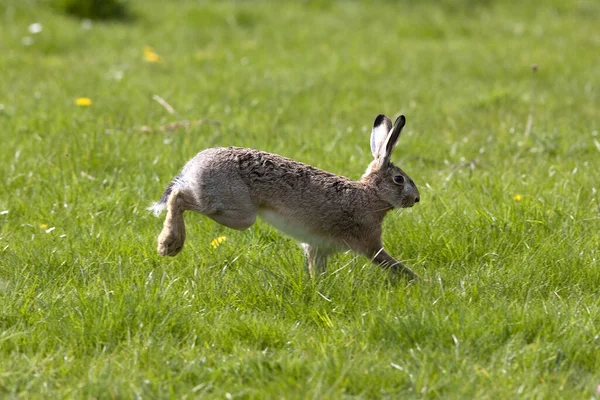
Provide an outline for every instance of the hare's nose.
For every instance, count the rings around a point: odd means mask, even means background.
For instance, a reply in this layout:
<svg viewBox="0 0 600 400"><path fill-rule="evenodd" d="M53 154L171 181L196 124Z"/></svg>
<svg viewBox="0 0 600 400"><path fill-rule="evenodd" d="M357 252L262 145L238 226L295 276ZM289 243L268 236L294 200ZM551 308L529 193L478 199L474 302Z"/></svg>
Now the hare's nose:
<svg viewBox="0 0 600 400"><path fill-rule="evenodd" d="M415 203L418 203L420 201L420 197L416 197L415 199Z"/></svg>

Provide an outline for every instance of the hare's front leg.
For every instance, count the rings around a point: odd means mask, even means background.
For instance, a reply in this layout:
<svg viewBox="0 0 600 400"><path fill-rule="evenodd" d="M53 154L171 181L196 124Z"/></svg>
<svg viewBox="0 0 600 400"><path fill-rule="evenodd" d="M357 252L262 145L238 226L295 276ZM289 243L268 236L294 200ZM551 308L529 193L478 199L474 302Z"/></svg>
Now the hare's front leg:
<svg viewBox="0 0 600 400"><path fill-rule="evenodd" d="M321 275L325 272L329 255L329 252L326 250L306 243L302 243L301 246L305 252L306 260L306 264L309 275L313 279Z"/></svg>
<svg viewBox="0 0 600 400"><path fill-rule="evenodd" d="M188 203L193 202L193 199L188 199L185 193L176 189L170 195L167 202L167 213L162 230L158 237L158 251L161 256L174 256L182 250L185 241L186 233L183 212L190 207Z"/></svg>
<svg viewBox="0 0 600 400"><path fill-rule="evenodd" d="M417 274L407 267L401 262L395 259L390 255L382 248L375 254L372 261L386 269L389 269L394 272L403 274L407 278L411 281L417 281L421 279Z"/></svg>

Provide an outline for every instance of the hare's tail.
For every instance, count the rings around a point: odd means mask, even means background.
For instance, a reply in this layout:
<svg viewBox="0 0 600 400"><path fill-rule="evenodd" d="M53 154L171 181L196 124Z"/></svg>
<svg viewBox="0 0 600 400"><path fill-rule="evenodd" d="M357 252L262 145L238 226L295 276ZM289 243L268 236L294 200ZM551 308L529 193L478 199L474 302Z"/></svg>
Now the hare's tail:
<svg viewBox="0 0 600 400"><path fill-rule="evenodd" d="M159 216L163 211L166 211L167 207L167 203L168 199L174 188L181 185L181 179L179 175L174 178L174 180L169 183L159 201L152 204L148 209L149 211L153 212L155 216Z"/></svg>

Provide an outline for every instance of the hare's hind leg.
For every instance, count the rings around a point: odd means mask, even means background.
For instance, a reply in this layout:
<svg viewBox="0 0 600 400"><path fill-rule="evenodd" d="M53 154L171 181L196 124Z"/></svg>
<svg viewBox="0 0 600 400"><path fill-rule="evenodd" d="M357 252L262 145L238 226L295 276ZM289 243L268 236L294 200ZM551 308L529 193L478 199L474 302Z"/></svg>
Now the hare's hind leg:
<svg viewBox="0 0 600 400"><path fill-rule="evenodd" d="M219 206L216 207L208 212L202 212L207 216L216 222L227 227L238 230L244 230L253 225L257 217L257 212L248 195L248 198L224 199L229 201L222 201Z"/></svg>
<svg viewBox="0 0 600 400"><path fill-rule="evenodd" d="M199 211L216 222L227 227L238 230L244 230L253 225L257 217L257 211L256 207L253 203L248 189L240 179L235 177L229 177L227 186L216 184L211 187L210 191L206 191L203 195L202 199L203 209Z"/></svg>
<svg viewBox="0 0 600 400"><path fill-rule="evenodd" d="M256 220L257 214L255 208L249 204L248 205L234 208L231 207L206 215L218 223L227 227L238 230L244 230L253 225Z"/></svg>
<svg viewBox="0 0 600 400"><path fill-rule="evenodd" d="M167 203L167 213L162 230L158 237L158 251L161 256L174 256L182 250L185 240L186 234L183 213L186 209L191 209L194 203L193 197L181 190L175 188L169 196Z"/></svg>
<svg viewBox="0 0 600 400"><path fill-rule="evenodd" d="M313 279L321 275L325 272L328 258L330 253L325 249L312 245L306 243L302 243L301 246L303 248L306 258L306 265L308 272L309 276Z"/></svg>

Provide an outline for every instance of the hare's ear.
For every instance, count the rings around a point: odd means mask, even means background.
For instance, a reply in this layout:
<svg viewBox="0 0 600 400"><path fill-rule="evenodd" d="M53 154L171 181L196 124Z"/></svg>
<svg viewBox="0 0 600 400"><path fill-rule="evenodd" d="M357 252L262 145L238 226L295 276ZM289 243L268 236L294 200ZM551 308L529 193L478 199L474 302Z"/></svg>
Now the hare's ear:
<svg viewBox="0 0 600 400"><path fill-rule="evenodd" d="M385 140L389 133L392 128L392 122L390 118L383 114L379 114L376 118L372 130L370 143L372 155L375 159L379 159L384 155L384 150L383 152Z"/></svg>
<svg viewBox="0 0 600 400"><path fill-rule="evenodd" d="M400 115L396 120L394 124L385 141L385 150L382 149L383 156L380 160L380 165L384 165L390 162L391 155L393 150L396 145L399 138L402 130L406 122L405 115Z"/></svg>

